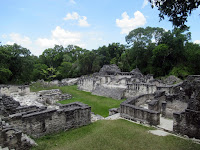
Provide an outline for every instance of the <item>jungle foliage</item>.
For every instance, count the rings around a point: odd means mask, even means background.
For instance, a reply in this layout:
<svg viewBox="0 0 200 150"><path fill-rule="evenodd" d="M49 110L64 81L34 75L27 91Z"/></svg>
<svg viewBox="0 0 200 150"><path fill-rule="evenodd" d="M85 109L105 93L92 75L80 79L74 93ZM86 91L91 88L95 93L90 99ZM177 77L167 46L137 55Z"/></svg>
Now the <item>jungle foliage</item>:
<svg viewBox="0 0 200 150"><path fill-rule="evenodd" d="M28 83L40 79L48 81L56 79L60 80L64 78L78 77L82 75L91 74L99 71L102 66L106 64L117 64L123 72L130 71L137 67L145 74L154 74L155 77L170 75L175 75L181 78L183 78L190 74L200 74L200 45L196 44L190 42L191 34L188 30L188 28L180 29L176 28L171 31L165 31L163 28L148 27L144 28L138 28L131 31L125 38L127 42L127 45L116 43L109 44L108 46L103 46L91 51L72 45L65 47L61 45L55 45L54 48L47 48L39 57L32 55L30 51L17 44L9 45L0 45L0 83Z"/></svg>

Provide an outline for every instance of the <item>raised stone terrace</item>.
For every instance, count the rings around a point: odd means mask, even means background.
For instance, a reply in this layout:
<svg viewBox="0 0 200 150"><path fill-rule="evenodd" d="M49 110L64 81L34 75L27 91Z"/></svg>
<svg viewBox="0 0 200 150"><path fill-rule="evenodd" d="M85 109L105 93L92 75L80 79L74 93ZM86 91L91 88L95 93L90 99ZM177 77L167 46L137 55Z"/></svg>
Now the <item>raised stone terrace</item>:
<svg viewBox="0 0 200 150"><path fill-rule="evenodd" d="M61 104L57 104L57 108L48 109L47 107L43 106L21 106L20 103L15 100L11 97L4 95L0 95L0 129L1 127L0 134L0 146L5 147L19 149L29 149L34 143L31 139L24 141L24 134L34 137L39 137L48 134L79 127L82 126L87 125L91 123L91 107L85 104L78 102L63 105Z"/></svg>

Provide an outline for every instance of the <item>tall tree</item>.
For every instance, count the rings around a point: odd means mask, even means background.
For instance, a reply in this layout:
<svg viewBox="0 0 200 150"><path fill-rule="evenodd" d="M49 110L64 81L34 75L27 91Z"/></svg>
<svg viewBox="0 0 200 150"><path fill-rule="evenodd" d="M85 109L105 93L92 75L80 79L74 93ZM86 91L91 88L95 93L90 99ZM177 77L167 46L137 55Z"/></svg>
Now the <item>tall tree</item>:
<svg viewBox="0 0 200 150"><path fill-rule="evenodd" d="M199 7L200 3L200 0L149 0L149 1L151 4L152 8L155 7L157 7L160 12L159 16L161 21L162 20L166 18L164 17L167 16L169 17L169 21L171 21L175 27L179 27L183 28L187 25L184 24L187 22L188 15L190 15L192 11Z"/></svg>
<svg viewBox="0 0 200 150"><path fill-rule="evenodd" d="M4 48L9 52L10 56L9 69L12 73L12 74L9 80L12 80L10 81L18 83L25 82L30 82L31 80L31 74L33 69L34 61L34 55L32 58L31 53L28 49L27 49L20 46L21 45L14 44L12 45L5 45Z"/></svg>
<svg viewBox="0 0 200 150"><path fill-rule="evenodd" d="M148 27L144 28L140 27L140 28L135 29L129 32L129 33L125 38L125 39L127 43L132 45L136 42L142 42L146 44L144 45L147 45L153 42L151 41L154 40L155 40L156 44L162 36L165 31L163 28L155 27Z"/></svg>

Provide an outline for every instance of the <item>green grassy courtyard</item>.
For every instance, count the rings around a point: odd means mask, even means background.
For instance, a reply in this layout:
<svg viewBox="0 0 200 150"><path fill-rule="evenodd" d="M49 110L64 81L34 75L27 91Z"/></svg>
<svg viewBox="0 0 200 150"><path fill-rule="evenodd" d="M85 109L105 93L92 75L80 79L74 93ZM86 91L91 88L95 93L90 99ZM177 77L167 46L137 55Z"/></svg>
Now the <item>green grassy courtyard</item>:
<svg viewBox="0 0 200 150"><path fill-rule="evenodd" d="M163 137L154 135L147 132L153 128L151 128L140 125L124 120L120 119L121 120L106 120L98 121L89 125L80 128L74 129L56 134L51 135L42 137L36 140L39 146L32 149L35 150L196 150L200 149L200 145L192 143L192 141L183 139L173 136L165 136Z"/></svg>
<svg viewBox="0 0 200 150"><path fill-rule="evenodd" d="M34 85L31 87L31 91L37 91L46 89L50 89L54 88L58 89L59 88L63 93L67 93L71 94L73 98L70 100L66 100L58 102L64 104L65 104L78 101L89 105L90 107L91 105L92 111L96 114L98 114L104 117L107 117L109 114L109 109L112 108L116 108L120 106L120 103L124 100L116 100L114 99L101 96L97 96L93 95L89 92L86 92L77 90L77 86L67 86L59 87L43 88L38 85Z"/></svg>
<svg viewBox="0 0 200 150"><path fill-rule="evenodd" d="M36 139L38 146L31 149L35 150L200 150L200 144L194 144L191 140L187 140L177 137L171 135L165 136L159 136L148 133L148 131L154 129L152 128L136 124L122 119L117 120L103 120L92 123L89 125L67 131L65 131L55 134L44 136ZM74 97L70 100L66 100L59 102L64 104L73 102L78 101L85 103L92 107L92 111L96 113L105 117L108 116L108 110L111 108L118 107L122 101L116 100L109 98L98 96L91 95L89 92L85 92L77 90L77 86L66 86L62 87L51 87L61 89L65 93L69 93ZM31 88L32 91L38 91L44 89L38 86L34 85Z"/></svg>

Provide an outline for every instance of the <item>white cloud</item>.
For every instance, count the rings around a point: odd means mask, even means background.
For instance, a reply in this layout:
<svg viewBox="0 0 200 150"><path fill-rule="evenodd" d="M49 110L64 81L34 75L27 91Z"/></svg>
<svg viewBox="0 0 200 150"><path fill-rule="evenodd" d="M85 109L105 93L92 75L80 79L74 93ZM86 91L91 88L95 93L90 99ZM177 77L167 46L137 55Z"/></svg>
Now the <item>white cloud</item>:
<svg viewBox="0 0 200 150"><path fill-rule="evenodd" d="M79 15L77 12L73 12L72 14L70 13L68 13L64 19L65 20L78 20L80 16Z"/></svg>
<svg viewBox="0 0 200 150"><path fill-rule="evenodd" d="M194 43L196 44L200 44L200 40L195 40Z"/></svg>
<svg viewBox="0 0 200 150"><path fill-rule="evenodd" d="M78 20L79 24L79 26L84 27L89 27L90 25L89 23L88 25L87 18L86 16L83 16L82 19L80 19Z"/></svg>
<svg viewBox="0 0 200 150"><path fill-rule="evenodd" d="M10 35L8 36L10 40L5 44L7 44L11 45L15 43L16 43L24 47L29 48L32 43L32 42L29 37L20 35L21 34L15 33L10 33L12 34L8 34Z"/></svg>
<svg viewBox="0 0 200 150"><path fill-rule="evenodd" d="M56 45L61 45L65 47L66 47L70 44L79 46L82 48L86 48L86 46L89 42L90 44L88 37L82 37L80 32L72 32L64 29L59 26L58 26L53 30L52 29L51 33L50 37L46 37L42 38L43 37L39 37L36 39L32 40L27 36L23 36L18 33L12 33L7 35L5 34L0 36L5 37L5 38L3 43L7 44L12 45L15 43L19 44L20 45L25 48L28 48L31 52L33 54L37 56L41 55L44 50L48 48L52 48ZM87 39L82 39L85 38Z"/></svg>
<svg viewBox="0 0 200 150"><path fill-rule="evenodd" d="M132 30L137 28L138 27L144 26L146 23L146 19L143 14L139 11L136 11L134 14L134 18L130 18L127 13L127 12L122 13L122 19L120 20L121 19L116 19L116 25L121 28L121 34L127 34Z"/></svg>
<svg viewBox="0 0 200 150"><path fill-rule="evenodd" d="M4 34L0 36L4 39L8 37L6 36L8 35Z"/></svg>
<svg viewBox="0 0 200 150"><path fill-rule="evenodd" d="M143 8L148 5L148 0L144 0L143 3L142 9Z"/></svg>
<svg viewBox="0 0 200 150"><path fill-rule="evenodd" d="M36 44L40 47L44 49L52 47L54 47L55 44L59 45L63 45L65 47L70 44L81 46L83 46L85 45L81 43L81 33L77 32L71 32L63 29L59 26L57 26L54 31L53 29L51 32L51 38L39 38L36 40Z"/></svg>
<svg viewBox="0 0 200 150"><path fill-rule="evenodd" d="M87 17L85 16L81 16L76 12L72 12L74 13L68 13L64 19L64 20L68 21L66 20L78 20L78 25L81 27L89 27L90 25L87 21Z"/></svg>
<svg viewBox="0 0 200 150"><path fill-rule="evenodd" d="M70 0L68 1L72 4L76 4L75 0Z"/></svg>

